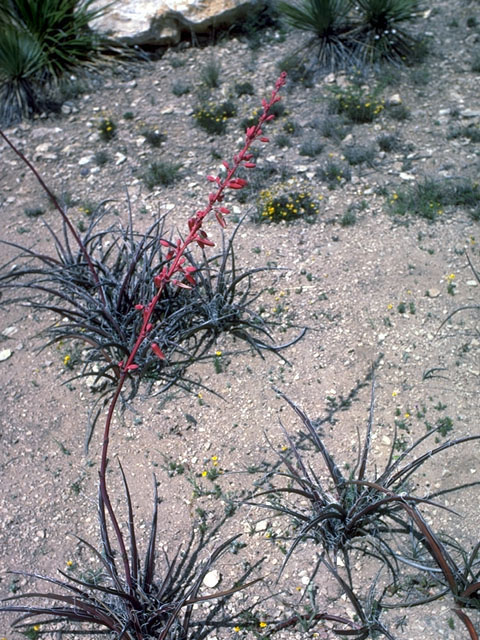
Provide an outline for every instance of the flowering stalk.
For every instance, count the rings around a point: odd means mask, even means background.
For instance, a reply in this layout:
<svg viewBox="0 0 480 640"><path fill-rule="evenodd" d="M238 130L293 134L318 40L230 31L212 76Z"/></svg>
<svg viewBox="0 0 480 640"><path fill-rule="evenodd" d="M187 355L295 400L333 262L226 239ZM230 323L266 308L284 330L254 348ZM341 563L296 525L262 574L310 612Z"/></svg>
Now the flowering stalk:
<svg viewBox="0 0 480 640"><path fill-rule="evenodd" d="M216 185L216 190L210 193L206 207L196 212L188 221L188 234L183 241L178 239L176 244L161 239L161 244L169 249L166 258L166 263L162 271L153 279L158 291L146 306L137 305L137 309L142 312L143 318L142 325L133 349L125 362L119 363L120 375L117 386L109 407L106 419L99 475L100 485L100 501L101 517L104 521L104 510L106 506L120 548L128 587L133 591L133 582L124 540L107 492L106 479L107 458L111 424L115 408L127 377L138 368L135 358L140 347L148 337L153 327L151 320L153 313L166 285L170 283L175 286L189 289L195 286L194 266L185 266L186 259L184 255L189 245L195 243L202 248L215 245L202 228L205 217L213 211L218 222L223 227L227 226L224 217L230 213L229 209L221 204L227 189L240 190L246 186L247 180L234 177L239 167L250 169L256 167L249 149L258 138L262 142L269 142L268 138L263 135L262 126L273 119L274 115L269 113L272 106L280 100L279 91L286 83L286 73L282 72L276 83L269 101L262 99L263 111L256 125L246 129L244 146L233 158L231 165L224 160L223 164L227 172L225 179L208 175L207 180ZM157 357L164 359L164 355L157 343L152 343L151 348Z"/></svg>
<svg viewBox="0 0 480 640"><path fill-rule="evenodd" d="M9 139L0 129L0 136L11 148L29 168L36 178L56 209L57 209L80 249L84 257L100 295L103 304L106 311L106 301L104 293L96 271L90 256L81 239L67 215L55 196L46 184L39 173L32 164Z"/></svg>

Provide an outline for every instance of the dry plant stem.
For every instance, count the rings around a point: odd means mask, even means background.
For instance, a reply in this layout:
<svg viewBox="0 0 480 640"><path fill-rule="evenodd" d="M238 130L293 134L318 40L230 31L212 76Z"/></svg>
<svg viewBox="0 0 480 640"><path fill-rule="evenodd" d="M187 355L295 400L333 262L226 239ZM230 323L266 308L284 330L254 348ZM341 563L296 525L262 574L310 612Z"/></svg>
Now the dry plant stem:
<svg viewBox="0 0 480 640"><path fill-rule="evenodd" d="M63 220L72 234L80 249L86 261L95 283L97 287L104 306L106 307L106 302L103 290L94 266L90 257L80 237L65 212L52 192L45 183L39 173L32 164L12 143L3 132L0 128L0 135L10 147L28 167L34 175L49 198L62 217Z"/></svg>
<svg viewBox="0 0 480 640"><path fill-rule="evenodd" d="M119 364L121 372L114 395L110 403L105 424L99 476L102 512L106 506L112 524L122 557L127 585L133 592L133 582L124 539L110 501L106 484L106 473L110 432L114 412L124 384L127 378L137 367L134 362L136 354L153 327L151 323L152 315L167 283L171 283L182 288L191 288L196 284L193 275L194 267L182 267L185 261L184 254L189 245L196 242L202 249L206 246L214 246L202 228L204 219L213 209L220 226L225 227L224 215L229 213L228 209L218 204L222 202L226 188L238 190L246 185L248 181L233 177L239 167L254 168L255 164L250 161L252 157L249 150L254 141L258 139L263 142L268 142L268 138L264 137L262 131L262 125L275 117L268 113L272 106L281 99L278 94L286 81L286 74L284 71L278 79L269 101L262 100L263 112L256 126L247 128L244 147L235 155L231 166L224 161L227 174L223 180L219 177L207 176L208 181L215 183L217 187L216 191L209 194L207 207L199 211L188 221L189 233L183 241L179 239L175 245L165 240L161 241L162 245L171 248L166 258L170 264L165 266L154 281L158 291L148 304L143 307L139 305L137 309L143 313L142 326L134 346L127 360ZM164 356L157 344L152 344L152 351L163 360ZM178 273L181 280L173 278Z"/></svg>

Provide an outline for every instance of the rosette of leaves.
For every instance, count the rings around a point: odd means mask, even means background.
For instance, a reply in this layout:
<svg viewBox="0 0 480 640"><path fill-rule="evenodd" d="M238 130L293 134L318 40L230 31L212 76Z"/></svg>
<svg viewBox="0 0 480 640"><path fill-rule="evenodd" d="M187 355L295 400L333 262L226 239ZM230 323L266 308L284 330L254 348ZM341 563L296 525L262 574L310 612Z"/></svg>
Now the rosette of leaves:
<svg viewBox="0 0 480 640"><path fill-rule="evenodd" d="M90 575L87 567L77 577L71 572L59 571L61 579L24 572L15 572L49 585L51 589L16 594L5 599L0 611L21 614L12 624L16 630L26 632L34 625L41 625L43 631L65 630L67 624L69 634L106 633L128 640L200 640L220 626L231 626L234 615L225 612L225 605L233 594L250 585L243 583L255 567L251 565L240 575L232 589L201 596L202 581L215 562L225 553L238 536L226 540L202 560L213 538L218 535L221 523L208 533L201 530L196 540L193 532L184 550L180 547L172 559L165 556L162 571L157 565L156 551L158 494L155 481L153 514L145 558L142 567L134 523L133 506L124 473L120 466L125 489L128 518L128 538L121 532L116 515L111 511L107 520L105 497L99 492L99 516L101 539L101 552L84 540L79 539L98 562L102 570L95 573L95 581L81 576ZM216 601L202 616L202 609L194 613L194 606L207 601ZM107 524L111 524L114 534L110 535Z"/></svg>
<svg viewBox="0 0 480 640"><path fill-rule="evenodd" d="M356 4L360 12L359 22L356 35L361 43L360 54L364 62L373 63L385 60L389 62L402 63L410 60L418 48L418 39L407 30L406 25L418 19L420 4L418 0L356 0Z"/></svg>
<svg viewBox="0 0 480 640"><path fill-rule="evenodd" d="M18 253L0 269L0 290L9 290L12 295L2 297L0 304L4 306L26 301L37 311L55 314L61 322L53 322L42 333L44 348L56 343L76 343L82 346L82 368L72 379L88 377L97 393L97 401L92 418L93 425L102 403L108 400L120 376L119 363L127 358L135 343L142 324L142 305L156 293L155 278L165 265L168 251L160 242L165 236L164 218L155 221L146 232L141 234L134 231L131 216L126 226L99 227L106 214L97 209L90 217L90 223L81 239L82 248L75 248L67 225L59 234L44 220L44 228L54 241L56 254L50 255L13 243L5 242ZM242 270L235 261L233 241L238 225L218 254L207 257L205 253L195 256L191 251L185 254L189 271L195 274L196 285L189 290L168 283L156 309L148 341L143 343L136 355L137 370L128 377L130 385L123 397L125 401L132 401L143 383L150 393L158 394L175 385L190 391L196 380L187 377L187 370L193 363L213 356L215 342L221 334L229 334L261 355L264 350L278 352L284 345L275 345L271 332L274 325L263 319L253 307L259 293L252 289L255 275L269 268L264 267ZM150 348L150 342L157 344L166 358L160 360Z"/></svg>
<svg viewBox="0 0 480 640"><path fill-rule="evenodd" d="M278 7L291 27L314 34L309 45L317 54L317 62L322 69L333 70L350 66L355 57L356 41L349 36L353 26L351 14L352 6L352 0L291 0L290 2L284 1L279 2Z"/></svg>
<svg viewBox="0 0 480 640"><path fill-rule="evenodd" d="M22 117L29 116L52 105L52 88L64 78L66 73L83 66L92 67L98 64L98 53L101 39L89 27L90 22L106 12L106 8L95 8L93 0L5 0L0 7L0 74L1 102L0 119L8 123Z"/></svg>
<svg viewBox="0 0 480 640"><path fill-rule="evenodd" d="M279 479L288 480L283 486L273 485L254 496L266 498L265 502L255 503L288 518L292 524L292 542L286 556L284 566L300 543L310 543L320 547L320 559L331 553L334 559L340 554L346 568L350 571L349 553L352 548L359 548L369 555L375 556L388 567L396 584L398 576L398 564L401 554L394 551L397 540L415 538L422 547L429 548L430 535L418 510L417 505L429 505L447 509L435 500L436 496L464 488L459 486L425 496L417 496L412 493L412 476L431 458L454 446L480 439L479 434L448 441L415 457L418 447L439 430L432 429L396 456L397 431L396 425L391 450L383 471L375 471L371 476L369 470L372 465L369 460L372 436L374 389L372 384L370 412L364 440L359 442L357 459L354 465L347 463L348 475L344 473L328 450L316 426L298 406L277 390L300 418L306 430L301 437L302 446L285 432L291 454L279 454L285 471L273 472L267 479L272 483ZM315 454L306 459L306 442L310 442L325 468L320 471ZM324 480L324 470L328 476ZM414 529L412 521L418 526Z"/></svg>

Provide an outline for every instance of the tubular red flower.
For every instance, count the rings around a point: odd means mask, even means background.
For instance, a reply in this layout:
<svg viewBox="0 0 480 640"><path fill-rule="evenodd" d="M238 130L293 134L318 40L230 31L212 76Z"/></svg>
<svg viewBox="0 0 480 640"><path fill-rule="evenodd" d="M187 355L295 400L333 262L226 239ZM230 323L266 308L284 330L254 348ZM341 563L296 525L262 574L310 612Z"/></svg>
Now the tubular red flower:
<svg viewBox="0 0 480 640"><path fill-rule="evenodd" d="M217 210L216 209L215 214L216 218L218 222L222 228L226 228L226 223L221 213Z"/></svg>
<svg viewBox="0 0 480 640"><path fill-rule="evenodd" d="M164 360L166 359L164 354L158 345L159 344L153 343L151 344L151 348L154 353L159 359Z"/></svg>

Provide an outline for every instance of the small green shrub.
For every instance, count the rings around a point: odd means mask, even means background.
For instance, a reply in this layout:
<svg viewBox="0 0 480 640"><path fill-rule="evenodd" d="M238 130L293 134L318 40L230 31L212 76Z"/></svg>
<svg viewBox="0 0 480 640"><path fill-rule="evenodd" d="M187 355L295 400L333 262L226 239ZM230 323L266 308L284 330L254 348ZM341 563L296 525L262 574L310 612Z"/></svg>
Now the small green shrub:
<svg viewBox="0 0 480 640"><path fill-rule="evenodd" d="M311 67L307 67L304 60L298 54L292 55L290 54L281 59L277 64L277 68L281 71L286 71L289 78L289 82L301 84L307 88L312 87L314 83L314 69Z"/></svg>
<svg viewBox="0 0 480 640"><path fill-rule="evenodd" d="M107 117L101 120L98 126L98 128L101 140L105 142L110 142L114 138L116 134L117 126L111 118Z"/></svg>
<svg viewBox="0 0 480 640"><path fill-rule="evenodd" d="M388 105L386 111L389 116L393 119L399 121L404 121L410 118L410 110L402 103L400 104Z"/></svg>
<svg viewBox="0 0 480 640"><path fill-rule="evenodd" d="M200 77L203 84L210 89L218 88L221 83L220 79L221 73L221 66L219 62L213 58L205 63L205 64L200 71Z"/></svg>
<svg viewBox="0 0 480 640"><path fill-rule="evenodd" d="M314 140L308 140L301 145L299 149L299 155L305 156L313 158L321 154L324 148L323 144Z"/></svg>
<svg viewBox="0 0 480 640"><path fill-rule="evenodd" d="M274 141L275 145L281 148L287 148L291 147L292 142L291 141L290 136L285 133L280 133L274 137Z"/></svg>
<svg viewBox="0 0 480 640"><path fill-rule="evenodd" d="M236 107L232 101L226 101L217 105L213 101L198 107L195 111L193 116L197 125L203 129L209 134L218 135L225 133L228 119L235 116L237 112Z"/></svg>
<svg viewBox="0 0 480 640"><path fill-rule="evenodd" d="M123 114L123 118L126 120L133 120L134 118L134 113L130 111L128 111Z"/></svg>
<svg viewBox="0 0 480 640"><path fill-rule="evenodd" d="M357 221L355 210L353 207L348 207L348 208L344 213L340 220L340 225L343 227L347 227L355 225Z"/></svg>
<svg viewBox="0 0 480 640"><path fill-rule="evenodd" d="M476 143L480 142L480 125L473 123L467 125L460 125L452 126L447 133L447 139L466 138L472 142Z"/></svg>
<svg viewBox="0 0 480 640"><path fill-rule="evenodd" d="M191 89L190 85L181 80L177 81L172 84L172 92L175 96L179 97L190 93Z"/></svg>
<svg viewBox="0 0 480 640"><path fill-rule="evenodd" d="M335 115L331 115L324 118L319 125L319 132L323 137L337 141L343 140L348 134L351 128L345 122L344 118Z"/></svg>
<svg viewBox="0 0 480 640"><path fill-rule="evenodd" d="M373 122L378 115L384 110L384 101L378 98L376 90L372 92L361 86L355 84L351 84L345 88L335 87L332 90L334 97L334 101L333 105L338 114L344 114L352 123L368 123Z"/></svg>
<svg viewBox="0 0 480 640"><path fill-rule="evenodd" d="M147 187L151 190L158 186L163 186L167 187L173 185L178 178L178 173L183 164L179 163L174 163L166 161L155 161L150 163L143 177L143 179Z"/></svg>
<svg viewBox="0 0 480 640"><path fill-rule="evenodd" d="M388 152L397 151L401 148L401 144L399 139L396 135L390 134L383 134L377 138L377 142L379 147L381 151Z"/></svg>
<svg viewBox="0 0 480 640"><path fill-rule="evenodd" d="M147 142L152 146L156 148L160 147L161 145L167 138L166 134L161 132L158 129L146 128L141 131L142 136L144 136Z"/></svg>
<svg viewBox="0 0 480 640"><path fill-rule="evenodd" d="M45 210L42 208L37 206L35 207L28 207L24 209L24 212L27 217L32 218L36 218L41 216L45 214Z"/></svg>
<svg viewBox="0 0 480 640"><path fill-rule="evenodd" d="M100 150L95 152L94 157L95 164L100 167L105 165L106 164L110 161L110 157L107 152L103 151L104 150Z"/></svg>
<svg viewBox="0 0 480 640"><path fill-rule="evenodd" d="M471 63L471 71L476 73L480 73L480 52L475 52L475 53Z"/></svg>
<svg viewBox="0 0 480 640"><path fill-rule="evenodd" d="M357 145L351 145L343 148L343 154L345 158L350 165L359 165L363 163L367 163L370 165L372 164L375 156L375 152L373 148L365 146Z"/></svg>
<svg viewBox="0 0 480 640"><path fill-rule="evenodd" d="M402 216L412 214L433 221L444 213L445 207L452 206L471 208L480 203L480 191L478 183L474 183L469 179L444 179L444 180L428 178L423 181L396 191L390 196L389 207L392 214Z"/></svg>
<svg viewBox="0 0 480 640"><path fill-rule="evenodd" d="M330 190L334 190L338 186L343 184L351 180L351 172L348 166L340 164L333 160L329 160L324 166L317 169L316 175L327 183Z"/></svg>
<svg viewBox="0 0 480 640"><path fill-rule="evenodd" d="M244 95L254 95L255 91L253 85L248 81L244 82L237 82L234 86L234 90L237 97L240 97Z"/></svg>
<svg viewBox="0 0 480 640"><path fill-rule="evenodd" d="M256 220L259 222L271 222L292 221L303 218L310 222L314 221L319 212L318 206L309 193L295 191L283 193L279 192L280 186L276 189L266 189L261 191L258 205Z"/></svg>
<svg viewBox="0 0 480 640"><path fill-rule="evenodd" d="M171 67L175 69L184 67L186 63L185 59L178 56L173 57L173 55L169 60Z"/></svg>
<svg viewBox="0 0 480 640"><path fill-rule="evenodd" d="M295 135L299 130L299 126L297 122L293 120L289 119L284 123L283 127L283 131L287 134L291 135Z"/></svg>

